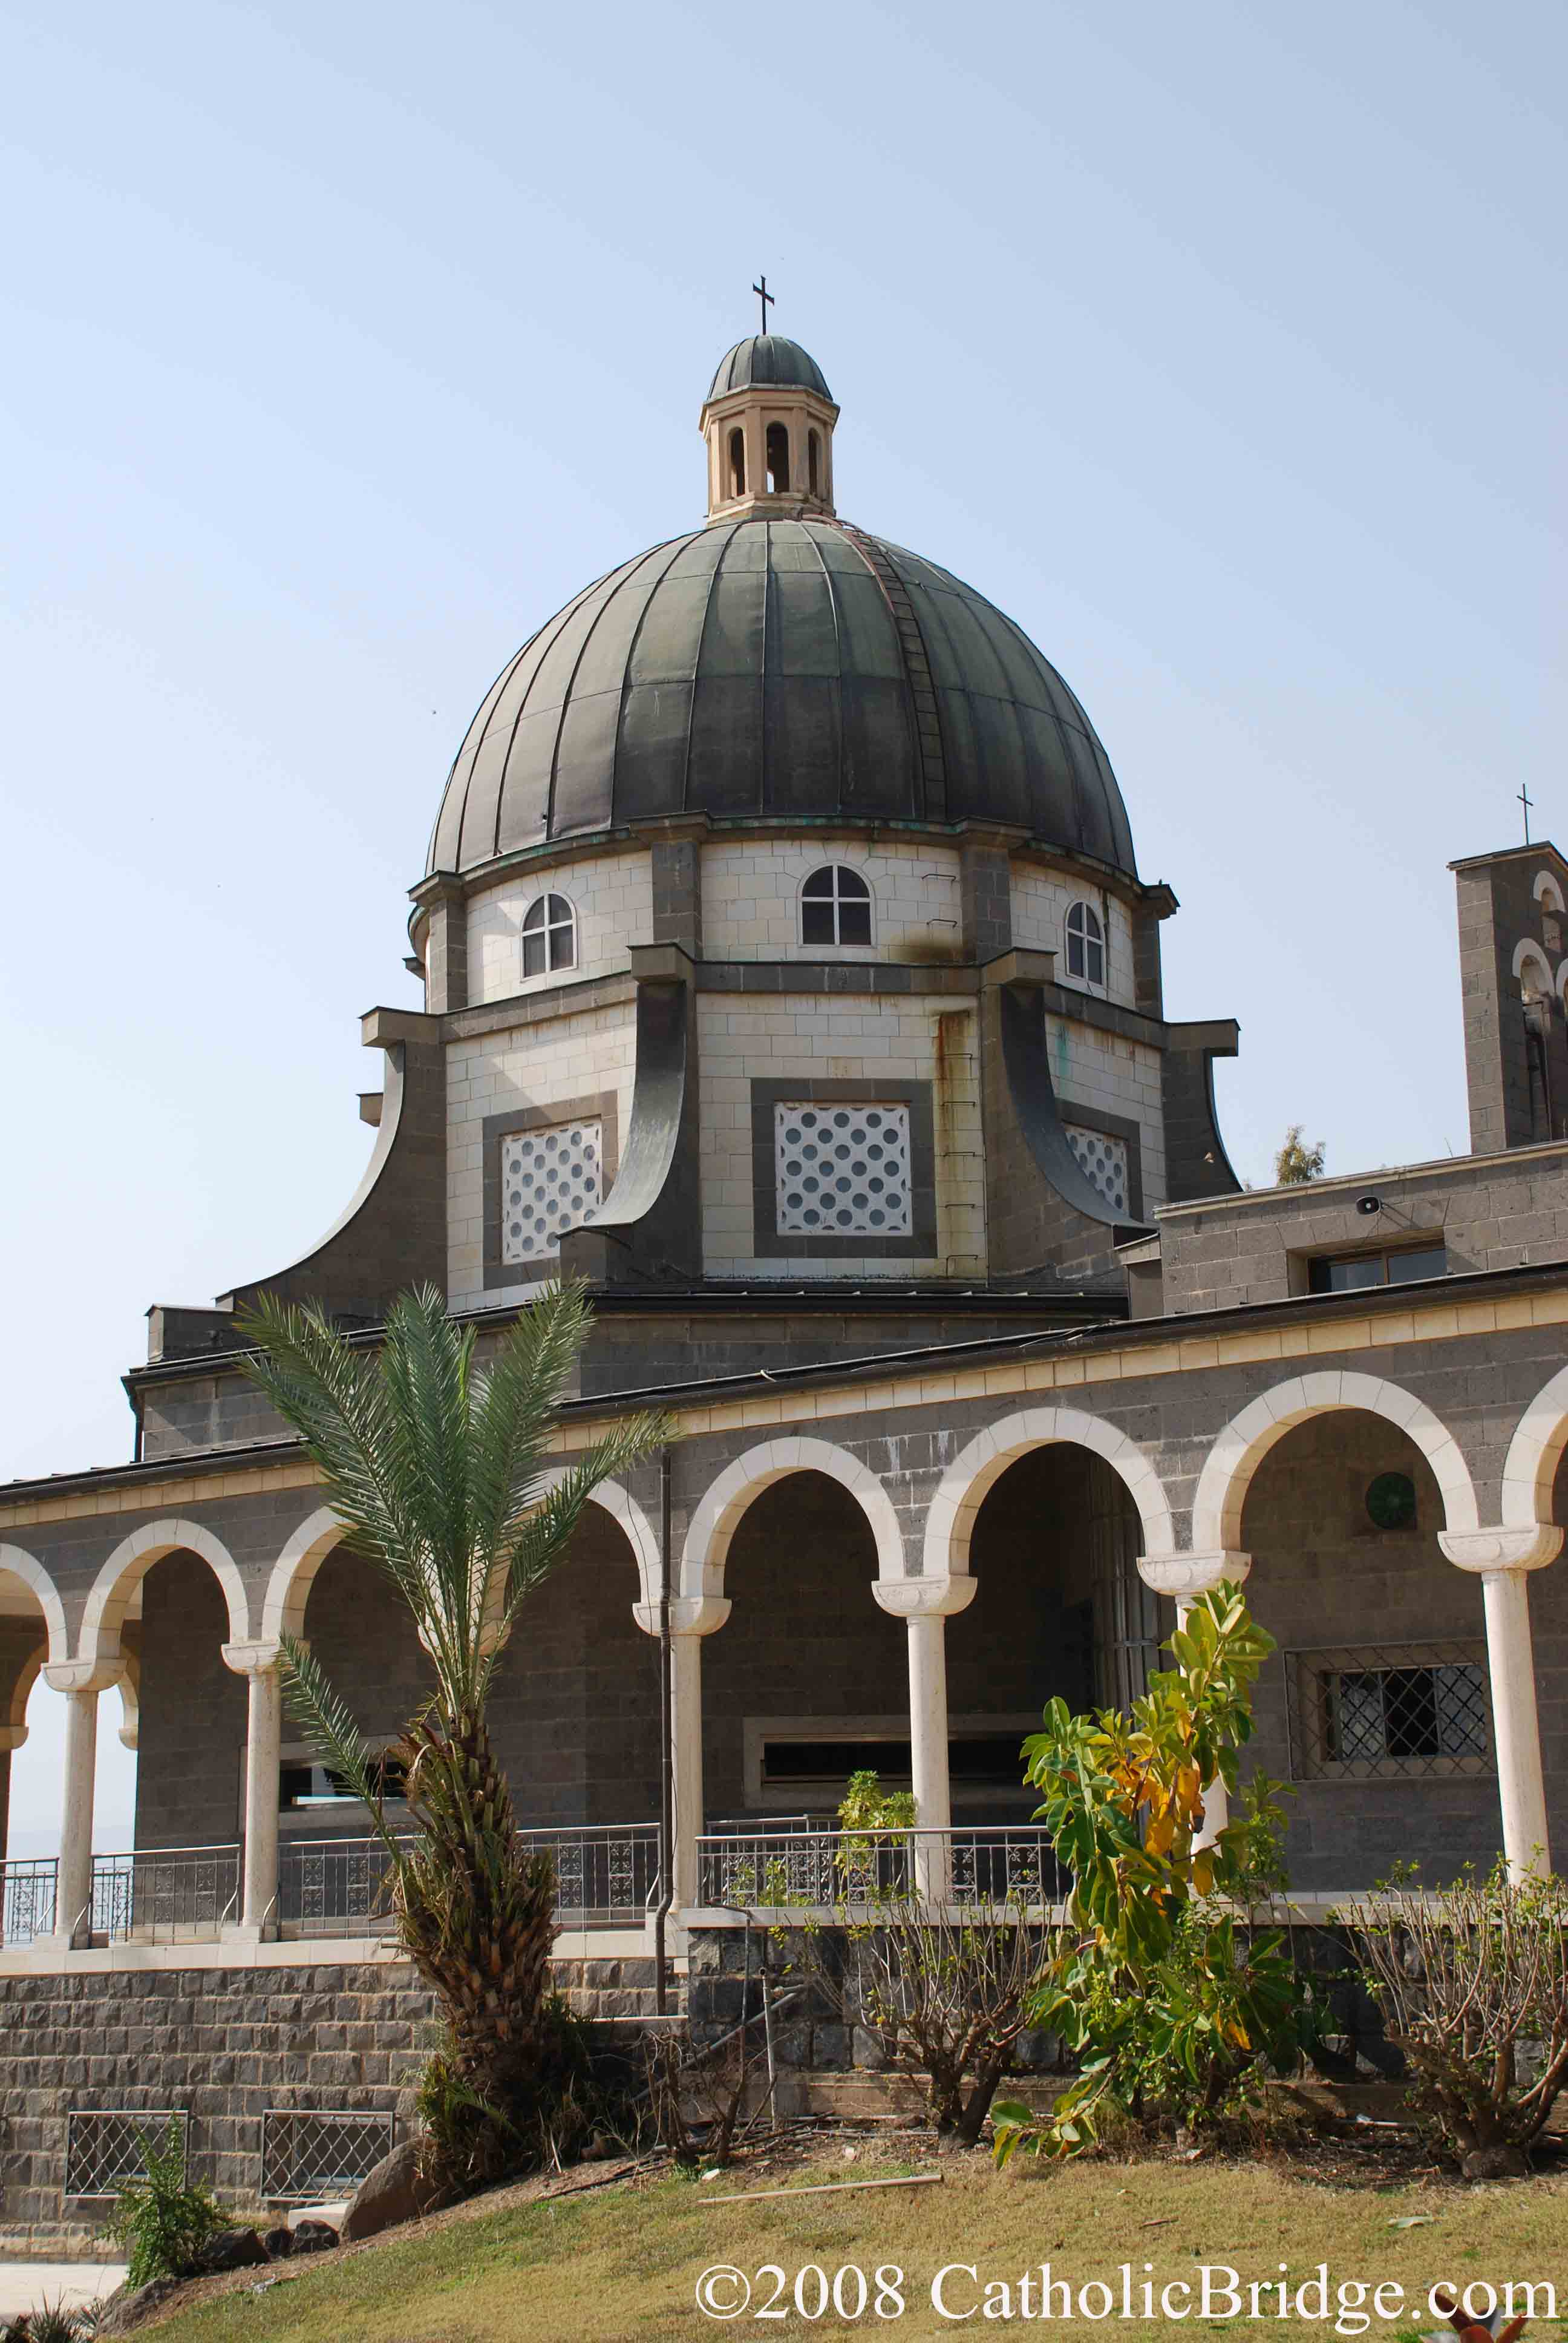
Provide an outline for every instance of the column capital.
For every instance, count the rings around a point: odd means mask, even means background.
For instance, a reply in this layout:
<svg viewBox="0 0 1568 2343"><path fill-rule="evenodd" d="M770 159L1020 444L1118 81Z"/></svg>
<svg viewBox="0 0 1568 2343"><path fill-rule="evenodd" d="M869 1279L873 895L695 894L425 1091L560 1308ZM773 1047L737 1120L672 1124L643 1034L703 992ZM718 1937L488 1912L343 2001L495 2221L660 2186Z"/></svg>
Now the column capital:
<svg viewBox="0 0 1568 2343"><path fill-rule="evenodd" d="M1252 1555L1235 1549L1187 1552L1159 1556L1139 1555L1136 1565L1143 1583L1158 1594L1168 1596L1180 1602L1191 1600L1225 1582L1242 1584L1251 1573Z"/></svg>
<svg viewBox="0 0 1568 2343"><path fill-rule="evenodd" d="M706 1594L699 1596L671 1596L668 1606L670 1632L676 1637L704 1637L722 1627L730 1614L730 1599ZM660 1632L660 1605L657 1601L649 1603L638 1602L633 1605L633 1617L638 1628L655 1638Z"/></svg>
<svg viewBox="0 0 1568 2343"><path fill-rule="evenodd" d="M221 1647L222 1656L226 1666L234 1672L246 1675L274 1670L280 1665L283 1656L282 1644L275 1640L260 1640L240 1643L225 1643Z"/></svg>
<svg viewBox="0 0 1568 2343"><path fill-rule="evenodd" d="M1439 1531L1438 1543L1446 1558L1459 1569L1478 1574L1499 1571L1525 1572L1543 1567L1555 1558L1563 1544L1563 1531L1552 1525L1534 1523L1523 1527L1493 1526L1464 1532Z"/></svg>
<svg viewBox="0 0 1568 2343"><path fill-rule="evenodd" d="M890 1615L907 1620L953 1615L966 1609L974 1598L978 1584L972 1575L942 1574L895 1579L877 1579L872 1589L877 1604Z"/></svg>
<svg viewBox="0 0 1568 2343"><path fill-rule="evenodd" d="M107 1663L91 1656L46 1664L41 1670L42 1675L54 1690L64 1694L101 1692L111 1687L118 1679L122 1663L118 1654Z"/></svg>

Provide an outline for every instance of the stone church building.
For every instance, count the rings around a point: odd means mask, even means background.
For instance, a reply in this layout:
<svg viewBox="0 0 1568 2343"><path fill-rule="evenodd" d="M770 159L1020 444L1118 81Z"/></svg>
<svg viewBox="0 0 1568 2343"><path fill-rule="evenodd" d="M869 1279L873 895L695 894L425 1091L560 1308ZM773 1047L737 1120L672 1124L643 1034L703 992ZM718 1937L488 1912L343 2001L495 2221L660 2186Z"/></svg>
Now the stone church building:
<svg viewBox="0 0 1568 2343"><path fill-rule="evenodd" d="M762 334L723 357L701 408L708 518L598 579L533 633L484 696L448 774L408 928L425 1006L366 1014L374 1146L360 1188L313 1252L286 1267L252 1262L214 1308L153 1307L146 1362L129 1370L134 1462L0 1488L0 1742L15 1748L37 1674L67 1706L65 1821L57 1864L6 1864L0 1994L12 2024L78 1970L115 2028L116 1980L330 1974L370 1950L375 1865L360 1817L294 1738L279 1701L279 1635L307 1635L377 1739L392 1740L425 1685L419 1648L238 1367L233 1313L263 1290L319 1302L367 1342L397 1290L433 1280L484 1344L548 1279L588 1280L598 1319L559 1438L564 1456L623 1409L658 1403L680 1424L668 1464L608 1488L501 1661L496 1726L521 1821L558 1849L565 1916L629 1959L646 1946L660 1795L658 1602L669 1534L676 1935L726 1895L725 1847L766 1831L791 1846L826 1825L854 1766L911 1785L942 1881L1029 1834L1016 1747L1047 1700L1119 1702L1136 1690L1182 1597L1239 1577L1279 1644L1259 1694L1255 1762L1291 1785L1290 1875L1307 1907L1417 1858L1428 1875L1568 1845L1568 1579L1561 1566L1568 1408L1568 1061L1563 858L1545 843L1455 862L1473 1152L1464 1157L1243 1193L1216 1123L1211 1068L1239 1046L1235 1021L1166 1019L1160 940L1177 897L1140 874L1123 796L1088 712L1018 624L941 567L839 518L829 382L795 342ZM92 1771L102 1715L137 1746L136 1855L94 1855ZM64 2123L128 2104L129 2069L54 2081L28 2134L33 2214ZM370 2050L348 2104L390 2107Z"/></svg>

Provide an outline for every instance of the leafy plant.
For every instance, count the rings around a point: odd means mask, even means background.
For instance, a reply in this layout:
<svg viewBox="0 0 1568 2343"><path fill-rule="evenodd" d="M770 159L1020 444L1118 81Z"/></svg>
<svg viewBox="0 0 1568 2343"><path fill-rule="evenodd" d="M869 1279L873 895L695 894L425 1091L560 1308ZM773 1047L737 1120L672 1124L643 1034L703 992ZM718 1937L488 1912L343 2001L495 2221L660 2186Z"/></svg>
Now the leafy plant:
<svg viewBox="0 0 1568 2343"><path fill-rule="evenodd" d="M1503 1861L1483 1878L1468 1868L1450 1888L1423 1891L1414 1872L1402 1874L1360 1903L1349 1918L1355 1928L1366 1982L1412 2073L1409 2097L1461 2159L1487 2157L1501 2169L1528 2170L1524 2151L1542 2132L1558 2092L1568 2084L1568 1882L1556 1875L1512 1880Z"/></svg>
<svg viewBox="0 0 1568 2343"><path fill-rule="evenodd" d="M1260 1776L1245 1810L1207 1844L1201 1844L1207 1794L1218 1784L1236 1794L1238 1754L1251 1735L1250 1690L1274 1642L1251 1618L1239 1587L1223 1584L1195 1601L1168 1645L1178 1666L1155 1673L1131 1711L1072 1715L1060 1698L1046 1708L1043 1731L1024 1743L1029 1779L1045 1793L1040 1811L1059 1858L1073 1879L1068 1935L1032 1987L1029 2021L1060 2035L1081 2064L1043 2125L1020 2102L998 2103L993 2113L999 2162L1022 2147L1070 2154L1091 2143L1106 2102L1143 2121L1202 2122L1234 2103L1261 2063L1285 2064L1300 2043L1305 1999L1281 1935L1258 1928L1258 1908L1280 1885L1278 1786Z"/></svg>
<svg viewBox="0 0 1568 2343"><path fill-rule="evenodd" d="M127 2284L133 2290L161 2278L177 2278L190 2273L205 2246L232 2226L206 2184L186 2182L183 2137L178 2121L172 2117L160 2138L141 2131L136 2134L144 2168L122 2187L106 2227L106 2235L127 2252Z"/></svg>
<svg viewBox="0 0 1568 2343"><path fill-rule="evenodd" d="M1275 1183L1279 1185L1307 1184L1323 1176L1326 1160L1326 1148L1322 1140L1309 1147L1303 1140L1302 1124L1290 1125L1275 1158L1274 1172Z"/></svg>
<svg viewBox="0 0 1568 2343"><path fill-rule="evenodd" d="M896 1850L895 1859L906 1854L918 1815L913 1793L884 1790L877 1771L864 1768L850 1775L837 1813L841 1835L835 1858L847 1891L853 1895L874 1891L885 1867L883 1858L890 1846Z"/></svg>
<svg viewBox="0 0 1568 2343"><path fill-rule="evenodd" d="M528 1597L562 1561L592 1491L673 1435L664 1418L632 1415L573 1459L552 1485L550 1436L591 1322L581 1291L553 1286L524 1312L482 1370L476 1364L474 1331L454 1327L435 1287L400 1296L388 1312L380 1348L371 1352L334 1332L322 1312L264 1298L241 1329L256 1350L246 1369L314 1461L331 1504L404 1604L433 1666L437 1686L391 1755L403 1772L413 1843L396 1837L384 1813L383 1776L345 1702L304 1644L284 1639L288 1703L324 1759L364 1803L388 1864L393 1920L401 1945L441 2001L448 2038L431 2091L451 2117L429 2140L430 2177L467 2188L549 2148L558 2086L546 2008L556 1889L550 1857L528 1854L518 1840L509 1788L492 1749L486 1712L497 1658Z"/></svg>

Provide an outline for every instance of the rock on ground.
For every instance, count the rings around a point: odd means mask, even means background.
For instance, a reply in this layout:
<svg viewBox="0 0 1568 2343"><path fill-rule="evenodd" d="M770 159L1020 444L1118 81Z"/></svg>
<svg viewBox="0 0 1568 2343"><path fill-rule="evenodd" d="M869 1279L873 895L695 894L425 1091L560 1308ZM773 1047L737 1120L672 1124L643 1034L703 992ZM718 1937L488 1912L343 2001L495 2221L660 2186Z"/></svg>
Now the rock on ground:
<svg viewBox="0 0 1568 2343"><path fill-rule="evenodd" d="M375 2235L388 2227L417 2217L441 2202L440 2192L420 2177L417 2167L417 2142L408 2141L398 2145L371 2170L351 2197L338 2234L345 2246Z"/></svg>

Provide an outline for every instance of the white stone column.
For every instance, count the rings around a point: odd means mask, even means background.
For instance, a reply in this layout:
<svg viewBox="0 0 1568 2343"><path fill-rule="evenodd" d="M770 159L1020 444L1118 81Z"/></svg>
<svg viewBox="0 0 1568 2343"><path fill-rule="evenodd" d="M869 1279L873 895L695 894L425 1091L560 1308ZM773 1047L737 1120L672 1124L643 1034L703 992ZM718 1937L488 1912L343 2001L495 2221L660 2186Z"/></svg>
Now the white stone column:
<svg viewBox="0 0 1568 2343"><path fill-rule="evenodd" d="M77 1662L45 1666L45 1678L66 1698L62 1815L56 1885L55 1944L62 1949L86 1943L90 1937L97 1710L100 1684L88 1663Z"/></svg>
<svg viewBox="0 0 1568 2343"><path fill-rule="evenodd" d="M947 1901L951 1879L949 1723L945 1656L945 1618L966 1608L975 1595L976 1581L966 1575L879 1580L873 1589L879 1606L907 1623L912 1780L916 1808L915 1882L918 1893L928 1901Z"/></svg>
<svg viewBox="0 0 1568 2343"><path fill-rule="evenodd" d="M1251 1555L1241 1551L1221 1549L1200 1553L1191 1552L1161 1557L1139 1556L1137 1565L1141 1578L1153 1591L1174 1600L1179 1628L1183 1626L1195 1600L1221 1583L1244 1584L1251 1566ZM1228 1794L1223 1781L1218 1778L1204 1794L1202 1824L1193 1841L1194 1853L1213 1845L1229 1822Z"/></svg>
<svg viewBox="0 0 1568 2343"><path fill-rule="evenodd" d="M243 1891L240 1926L257 1941L273 1939L277 1934L279 1771L282 1733L281 1649L276 1644L224 1644L225 1664L247 1678L247 1710Z"/></svg>
<svg viewBox="0 0 1568 2343"><path fill-rule="evenodd" d="M1518 1529L1499 1527L1471 1532L1439 1532L1439 1543L1449 1561L1482 1579L1503 1849L1511 1877L1518 1882L1534 1872L1549 1872L1551 1860L1528 1594L1528 1574L1551 1561L1562 1546L1563 1532L1547 1524Z"/></svg>
<svg viewBox="0 0 1568 2343"><path fill-rule="evenodd" d="M701 1640L725 1624L731 1607L728 1598L676 1596L669 1604L671 1643L671 1730L674 1800L672 1865L675 1910L689 1910L698 1903L699 1891L698 1843L704 1825ZM659 1604L656 1601L636 1603L632 1613L638 1626L654 1639L660 1634Z"/></svg>

